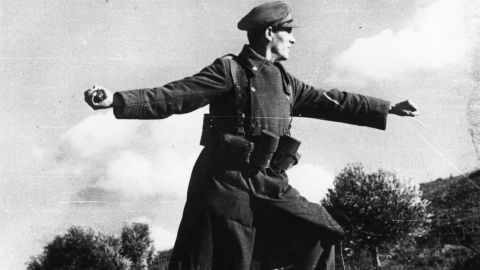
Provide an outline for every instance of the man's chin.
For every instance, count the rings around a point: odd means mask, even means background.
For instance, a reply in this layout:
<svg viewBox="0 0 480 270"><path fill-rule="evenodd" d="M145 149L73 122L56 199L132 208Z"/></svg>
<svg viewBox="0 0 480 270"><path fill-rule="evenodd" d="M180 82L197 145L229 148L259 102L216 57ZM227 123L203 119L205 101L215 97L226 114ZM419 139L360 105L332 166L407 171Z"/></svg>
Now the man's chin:
<svg viewBox="0 0 480 270"><path fill-rule="evenodd" d="M288 57L282 56L280 57L278 57L280 58L276 60L279 61L284 61L288 60L289 57L287 56Z"/></svg>

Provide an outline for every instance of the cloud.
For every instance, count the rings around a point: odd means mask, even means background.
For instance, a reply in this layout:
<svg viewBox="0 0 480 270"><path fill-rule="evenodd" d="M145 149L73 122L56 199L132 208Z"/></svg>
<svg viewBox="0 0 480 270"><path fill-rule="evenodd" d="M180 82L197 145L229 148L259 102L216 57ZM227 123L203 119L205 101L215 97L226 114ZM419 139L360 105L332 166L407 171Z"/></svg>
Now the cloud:
<svg viewBox="0 0 480 270"><path fill-rule="evenodd" d="M103 203L117 203L121 202L121 198L119 198L118 193L111 191L107 191L101 188L97 187L88 187L83 189L76 192L73 198L72 197L73 201L87 201Z"/></svg>
<svg viewBox="0 0 480 270"><path fill-rule="evenodd" d="M297 165L290 170L288 172L290 183L295 188L300 191L301 195L313 202L318 203L324 196L327 192L328 188L333 187L333 182L334 176L330 173L320 167L310 164L306 163L306 164Z"/></svg>
<svg viewBox="0 0 480 270"><path fill-rule="evenodd" d="M129 151L125 151L119 154L121 155L113 161L109 162L105 178L99 181L98 186L107 190L122 191L129 194L143 194L150 195L155 192L153 188L155 183L152 180L152 163L141 155Z"/></svg>
<svg viewBox="0 0 480 270"><path fill-rule="evenodd" d="M472 87L471 94L468 104L468 109L467 113L470 126L470 132L477 157L480 158L480 2L476 1L474 4L473 2L468 6L467 23L469 36L475 45L469 52L468 56L470 60L467 64L467 69L469 76L474 83Z"/></svg>
<svg viewBox="0 0 480 270"><path fill-rule="evenodd" d="M165 152L158 153L158 156L148 159L141 154L128 151L122 151L116 158L108 162L105 175L97 182L97 186L106 190L120 192L129 196L137 196L161 194L182 197L186 192L191 168L195 160L194 156L186 153L181 153L175 154L173 150L171 153Z"/></svg>
<svg viewBox="0 0 480 270"><path fill-rule="evenodd" d="M88 158L106 151L107 150L112 147L122 145L129 141L137 132L142 123L139 121L117 121L111 112L102 113L93 115L82 121L63 134L60 139L62 144L60 145L63 151L69 153L61 153L70 156Z"/></svg>
<svg viewBox="0 0 480 270"><path fill-rule="evenodd" d="M192 167L201 148L198 144L201 130L202 116L203 110L184 116L176 116L160 121L116 120L110 111L89 117L76 125L62 135L57 151L57 159L60 169L84 180L85 186L82 188L94 187L135 198L141 196L162 195L184 199Z"/></svg>
<svg viewBox="0 0 480 270"><path fill-rule="evenodd" d="M416 70L438 68L451 64L464 62L469 43L465 22L466 10L465 5L467 1L459 0L440 0L425 8L418 9L409 27L402 29L397 32L387 29L374 36L355 40L350 47L339 55L335 61L335 71L326 82L334 82L347 79L359 81L366 80L372 80L376 81L391 78L402 73Z"/></svg>
<svg viewBox="0 0 480 270"><path fill-rule="evenodd" d="M165 229L161 226L157 225L152 225L152 220L145 216L141 216L133 219L129 222L135 222L140 223L149 224L150 232L151 237L154 242L155 249L158 251L170 249L172 248L175 242L176 236L175 234Z"/></svg>
<svg viewBox="0 0 480 270"><path fill-rule="evenodd" d="M36 158L40 160L46 158L48 153L47 149L44 148L37 145L32 145L30 150L32 155Z"/></svg>
<svg viewBox="0 0 480 270"><path fill-rule="evenodd" d="M125 221L143 222L150 225L151 233L157 250L169 249L173 246L176 236L175 232L181 215L181 206L184 202L192 168L201 148L199 144L203 109L187 115L175 116L159 121L116 120L111 111L100 112L83 120L64 133L60 139L56 150L57 174L64 174L69 182L73 201L95 201L104 202L101 206L86 204L72 204L69 212L74 214L73 222L87 223L93 220L105 220L111 228L115 228L118 222ZM139 218L131 219L132 215L145 215Z"/></svg>
<svg viewBox="0 0 480 270"><path fill-rule="evenodd" d="M173 247L175 242L176 236L175 234L167 230L160 226L155 226L155 225L151 227L151 235L154 241L154 243L156 250L165 250L169 249Z"/></svg>

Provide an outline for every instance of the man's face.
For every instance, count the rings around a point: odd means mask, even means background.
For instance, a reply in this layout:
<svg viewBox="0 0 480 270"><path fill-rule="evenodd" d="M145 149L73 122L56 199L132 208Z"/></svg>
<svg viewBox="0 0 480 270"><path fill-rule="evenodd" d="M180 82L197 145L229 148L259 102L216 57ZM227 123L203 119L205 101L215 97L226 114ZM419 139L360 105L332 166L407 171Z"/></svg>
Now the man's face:
<svg viewBox="0 0 480 270"><path fill-rule="evenodd" d="M295 42L294 36L293 36L291 27L281 27L274 30L272 34L271 47L271 51L274 55L277 61L281 61L289 59L290 49Z"/></svg>

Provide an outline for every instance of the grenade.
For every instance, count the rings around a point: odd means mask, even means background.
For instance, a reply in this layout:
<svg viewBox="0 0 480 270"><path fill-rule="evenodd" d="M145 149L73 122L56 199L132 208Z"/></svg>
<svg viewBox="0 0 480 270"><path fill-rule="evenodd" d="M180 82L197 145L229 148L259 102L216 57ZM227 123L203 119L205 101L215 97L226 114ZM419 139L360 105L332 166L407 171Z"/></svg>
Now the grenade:
<svg viewBox="0 0 480 270"><path fill-rule="evenodd" d="M297 152L301 143L301 142L294 138L287 135L283 135L280 139L277 150L272 158L271 167L275 170L279 171L283 171L287 170L297 163L300 158L300 154Z"/></svg>
<svg viewBox="0 0 480 270"><path fill-rule="evenodd" d="M93 93L93 102L95 103L99 103L105 99L106 97L105 92L102 90L95 90Z"/></svg>

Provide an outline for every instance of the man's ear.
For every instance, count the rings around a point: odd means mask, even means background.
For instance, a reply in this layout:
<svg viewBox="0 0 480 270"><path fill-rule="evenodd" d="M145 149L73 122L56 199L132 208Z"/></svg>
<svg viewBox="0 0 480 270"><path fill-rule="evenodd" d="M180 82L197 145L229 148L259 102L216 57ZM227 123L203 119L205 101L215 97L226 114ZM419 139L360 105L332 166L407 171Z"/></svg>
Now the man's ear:
<svg viewBox="0 0 480 270"><path fill-rule="evenodd" d="M265 38L270 41L272 40L273 36L273 29L270 25L270 27L267 27L265 30Z"/></svg>

